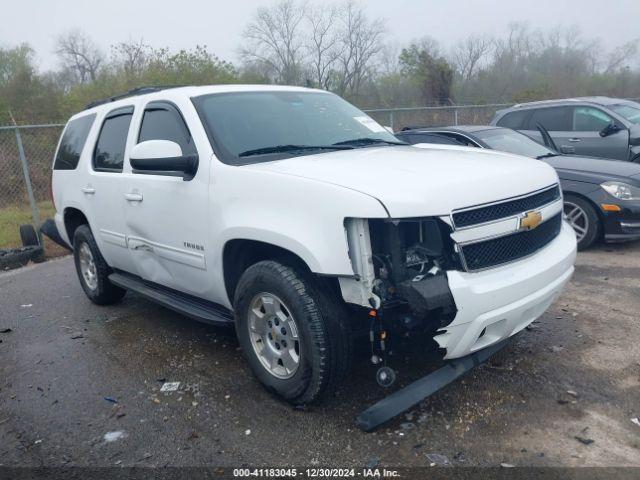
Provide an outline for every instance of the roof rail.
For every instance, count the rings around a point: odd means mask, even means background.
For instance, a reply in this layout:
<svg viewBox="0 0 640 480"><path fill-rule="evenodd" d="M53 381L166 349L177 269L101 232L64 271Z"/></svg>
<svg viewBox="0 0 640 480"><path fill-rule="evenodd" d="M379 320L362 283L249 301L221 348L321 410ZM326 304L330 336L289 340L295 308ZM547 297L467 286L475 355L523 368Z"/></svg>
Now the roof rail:
<svg viewBox="0 0 640 480"><path fill-rule="evenodd" d="M116 95L108 98L94 101L87 104L85 109L95 108L94 107L112 102L125 98L157 92L168 89L183 87L188 85L171 85L167 86L143 86L134 88L123 94Z"/></svg>

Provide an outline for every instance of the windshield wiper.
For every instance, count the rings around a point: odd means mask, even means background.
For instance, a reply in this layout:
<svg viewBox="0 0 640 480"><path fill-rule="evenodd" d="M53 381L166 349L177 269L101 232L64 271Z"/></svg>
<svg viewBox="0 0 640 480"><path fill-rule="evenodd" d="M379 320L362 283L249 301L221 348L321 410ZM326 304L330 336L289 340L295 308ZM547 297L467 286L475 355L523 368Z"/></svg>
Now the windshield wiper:
<svg viewBox="0 0 640 480"><path fill-rule="evenodd" d="M263 155L267 154L299 151L318 150L343 150L352 149L353 147L345 145L297 145L289 144L287 145L280 145L249 150L242 152L237 156L241 157L245 157L257 155Z"/></svg>
<svg viewBox="0 0 640 480"><path fill-rule="evenodd" d="M408 145L408 143L399 141L388 141L383 139L363 137L355 139L337 142L332 145L336 146L343 145L362 146L375 145L381 144L392 145Z"/></svg>

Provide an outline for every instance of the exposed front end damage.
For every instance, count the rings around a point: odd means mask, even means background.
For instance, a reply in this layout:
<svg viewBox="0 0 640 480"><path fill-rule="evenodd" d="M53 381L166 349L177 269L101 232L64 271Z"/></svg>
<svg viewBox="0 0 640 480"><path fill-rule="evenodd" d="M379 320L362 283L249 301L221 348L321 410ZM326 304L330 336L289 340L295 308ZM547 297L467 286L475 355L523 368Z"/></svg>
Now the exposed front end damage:
<svg viewBox="0 0 640 480"><path fill-rule="evenodd" d="M427 334L433 337L437 331L450 323L458 312L449 285L447 272L460 267L451 237L452 228L439 218L414 218L400 220L388 219L348 219L345 223L351 261L356 273L355 279L341 278L340 282L344 298L348 302L372 309L378 319L384 316L384 325L379 324L372 329L371 337L387 330L399 331L403 334L412 333Z"/></svg>
<svg viewBox="0 0 640 480"><path fill-rule="evenodd" d="M562 197L556 184L523 196L452 212L450 216L400 219L346 219L345 226L355 278L340 279L343 296L347 302L370 309L370 315L376 317L379 326L370 333L372 344L376 344L378 334L386 335L385 330L401 330L405 333L428 334L443 351L445 359L460 358L499 342L515 334L543 314L557 296L571 276L576 253L575 235L562 219ZM384 351L384 341L379 349Z"/></svg>

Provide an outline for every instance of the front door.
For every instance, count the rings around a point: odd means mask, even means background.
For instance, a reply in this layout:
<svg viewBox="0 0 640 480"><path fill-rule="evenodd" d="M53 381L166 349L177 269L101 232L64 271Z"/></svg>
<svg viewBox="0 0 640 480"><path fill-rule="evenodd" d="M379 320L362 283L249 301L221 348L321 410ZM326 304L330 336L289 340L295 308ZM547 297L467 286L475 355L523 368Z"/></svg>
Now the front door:
<svg viewBox="0 0 640 480"><path fill-rule="evenodd" d="M183 292L209 299L213 279L208 268L205 255L208 249L209 179L209 159L200 157L197 172L192 179L148 173L133 173L129 166L123 177L127 239L130 256L142 278ZM137 126L137 135L135 143L151 140L170 140L180 145L183 155L198 153L188 127L178 107L172 103L155 101L146 104Z"/></svg>
<svg viewBox="0 0 640 480"><path fill-rule="evenodd" d="M575 147L575 153L581 155L622 160L629 160L629 131L625 128L603 137L599 134L604 128L611 124L616 124L616 120L600 109L589 106L578 106L573 108L573 130L572 135L569 139Z"/></svg>

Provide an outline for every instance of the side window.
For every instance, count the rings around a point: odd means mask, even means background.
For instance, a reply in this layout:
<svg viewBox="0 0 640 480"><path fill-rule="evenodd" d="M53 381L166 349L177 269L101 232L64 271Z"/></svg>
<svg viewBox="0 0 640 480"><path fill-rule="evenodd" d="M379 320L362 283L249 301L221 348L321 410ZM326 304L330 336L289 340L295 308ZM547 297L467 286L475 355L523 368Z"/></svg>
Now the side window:
<svg viewBox="0 0 640 480"><path fill-rule="evenodd" d="M591 107L577 107L574 109L573 122L573 131L579 131L598 132L614 121L611 117L599 109Z"/></svg>
<svg viewBox="0 0 640 480"><path fill-rule="evenodd" d="M170 104L162 102L152 102L146 108L143 116L138 139L138 143L150 140L169 140L178 143L182 150L183 155L193 155L197 153L192 137L182 117L177 108Z"/></svg>
<svg viewBox="0 0 640 480"><path fill-rule="evenodd" d="M535 109L529 121L529 130L536 130L538 122L549 131L571 131L573 122L571 117L573 108L566 106L561 107L551 107Z"/></svg>
<svg viewBox="0 0 640 480"><path fill-rule="evenodd" d="M109 113L104 121L95 147L93 161L94 169L98 171L121 172L123 167L124 155L129 128L133 112L133 107L126 107Z"/></svg>
<svg viewBox="0 0 640 480"><path fill-rule="evenodd" d="M525 129L525 121L531 110L521 110L519 111L514 111L506 114L497 122L497 126L514 129L514 130Z"/></svg>
<svg viewBox="0 0 640 480"><path fill-rule="evenodd" d="M77 166L89 132L95 120L96 114L90 114L73 120L68 123L61 140L54 162L54 170L74 170Z"/></svg>

